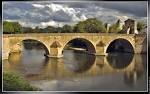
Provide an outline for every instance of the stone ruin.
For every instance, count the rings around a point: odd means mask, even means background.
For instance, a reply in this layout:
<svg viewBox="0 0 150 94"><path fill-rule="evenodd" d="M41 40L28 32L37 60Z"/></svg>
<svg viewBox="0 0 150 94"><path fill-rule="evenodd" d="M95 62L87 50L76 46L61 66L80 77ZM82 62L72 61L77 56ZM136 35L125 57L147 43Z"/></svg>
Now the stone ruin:
<svg viewBox="0 0 150 94"><path fill-rule="evenodd" d="M124 28L123 26L122 32L125 32L127 34L138 34L137 27L137 22L135 20L131 19L127 19L124 23Z"/></svg>
<svg viewBox="0 0 150 94"><path fill-rule="evenodd" d="M118 23L120 30L123 32L121 33L132 34L138 34L137 26L137 22L135 20L131 19L127 19L127 20L123 22L119 19L116 23L117 25ZM106 29L106 32L108 32L110 27L110 24L106 23L106 27L105 25Z"/></svg>

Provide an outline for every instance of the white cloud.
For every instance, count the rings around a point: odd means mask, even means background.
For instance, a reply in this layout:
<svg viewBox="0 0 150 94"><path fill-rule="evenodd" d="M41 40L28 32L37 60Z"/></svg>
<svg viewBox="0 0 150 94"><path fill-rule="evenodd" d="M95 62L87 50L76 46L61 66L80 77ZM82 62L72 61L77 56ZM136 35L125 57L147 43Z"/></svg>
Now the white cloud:
<svg viewBox="0 0 150 94"><path fill-rule="evenodd" d="M127 20L129 17L124 15L123 16L115 15L117 18L123 21Z"/></svg>
<svg viewBox="0 0 150 94"><path fill-rule="evenodd" d="M29 3L31 2L26 3L16 4L12 2L11 4L9 3L5 3L4 5L5 7L3 12L3 16L5 20L18 21L24 26L29 26L33 27L37 26L41 27L45 27L49 25L54 26L62 26L66 24L72 25L80 21L86 20L86 19L95 17L105 22L110 23L111 23L115 22L118 18L124 21L125 20L128 18L133 18L137 17L133 14L129 13L124 13L119 11L115 9L112 9L100 6L95 6L95 4L83 3L80 4L80 6L83 5L87 7L72 7L70 6L66 3L59 3L45 2L46 3L40 2L35 2ZM28 8L25 7L28 6L32 6ZM137 19L143 19L141 17ZM7 6L8 4L8 8Z"/></svg>
<svg viewBox="0 0 150 94"><path fill-rule="evenodd" d="M47 22L42 22L40 23L42 27L51 26L59 26L57 25L59 24L54 21L49 21Z"/></svg>
<svg viewBox="0 0 150 94"><path fill-rule="evenodd" d="M54 12L64 9L62 5L54 4L53 3L45 5L50 8L49 9L53 10L51 11Z"/></svg>
<svg viewBox="0 0 150 94"><path fill-rule="evenodd" d="M44 8L46 6L39 4L33 4L31 5L37 8Z"/></svg>
<svg viewBox="0 0 150 94"><path fill-rule="evenodd" d="M81 20L85 20L88 19L83 13L82 16L80 18Z"/></svg>

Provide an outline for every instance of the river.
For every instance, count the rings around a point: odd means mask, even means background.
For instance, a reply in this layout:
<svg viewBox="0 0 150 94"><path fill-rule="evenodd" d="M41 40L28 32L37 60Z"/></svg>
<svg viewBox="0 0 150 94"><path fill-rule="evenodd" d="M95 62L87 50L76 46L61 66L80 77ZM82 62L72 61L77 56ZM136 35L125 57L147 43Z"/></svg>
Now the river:
<svg viewBox="0 0 150 94"><path fill-rule="evenodd" d="M147 90L147 59L145 54L139 54L119 53L115 53L109 54L106 56L100 56L90 55L83 53L78 52L71 50L64 50L63 53L63 57L58 59L56 58L47 58L42 55L46 52L45 51L41 49L24 49L20 54L18 53L11 53L8 60L4 60L3 63L3 72L8 71L17 73L24 77L27 81L28 80L31 85L39 88L43 90L44 91L143 91Z"/></svg>

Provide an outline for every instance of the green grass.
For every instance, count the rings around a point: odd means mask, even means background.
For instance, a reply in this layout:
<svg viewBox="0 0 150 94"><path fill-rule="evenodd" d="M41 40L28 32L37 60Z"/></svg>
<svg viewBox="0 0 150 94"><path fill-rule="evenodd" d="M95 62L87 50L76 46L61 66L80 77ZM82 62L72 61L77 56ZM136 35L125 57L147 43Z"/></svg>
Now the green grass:
<svg viewBox="0 0 150 94"><path fill-rule="evenodd" d="M7 73L9 72L5 73L7 72L3 73L3 90L6 91L35 91L40 90L32 86L24 79L18 75L13 73Z"/></svg>

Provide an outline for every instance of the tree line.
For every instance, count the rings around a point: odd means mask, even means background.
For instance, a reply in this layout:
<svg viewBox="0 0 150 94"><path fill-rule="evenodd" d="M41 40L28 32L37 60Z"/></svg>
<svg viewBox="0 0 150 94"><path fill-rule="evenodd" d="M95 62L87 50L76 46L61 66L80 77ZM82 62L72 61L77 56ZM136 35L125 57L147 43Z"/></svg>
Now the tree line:
<svg viewBox="0 0 150 94"><path fill-rule="evenodd" d="M102 21L95 18L90 18L84 21L80 21L76 24L74 26L66 25L62 26L64 27L60 27L48 26L44 28L39 28L38 26L34 28L28 27L24 27L19 24L19 22L13 22L3 21L3 33L8 34L26 33L107 33L105 32L110 33L125 33L121 31L118 21L110 26L109 31L107 31L107 23L103 23ZM143 22L138 22L137 26L139 31L143 31L141 30L144 29L145 25Z"/></svg>

